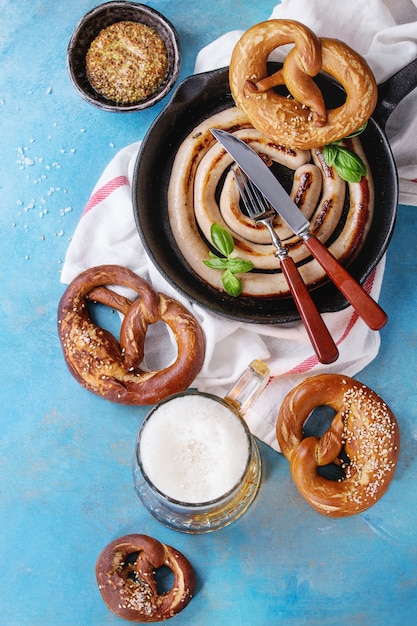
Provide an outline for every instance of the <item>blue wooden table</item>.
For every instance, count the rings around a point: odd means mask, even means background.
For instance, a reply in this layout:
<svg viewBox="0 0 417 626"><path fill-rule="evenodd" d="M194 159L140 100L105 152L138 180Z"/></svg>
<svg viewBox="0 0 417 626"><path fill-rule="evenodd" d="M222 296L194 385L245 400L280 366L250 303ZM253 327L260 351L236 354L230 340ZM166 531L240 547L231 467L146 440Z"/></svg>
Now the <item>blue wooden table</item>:
<svg viewBox="0 0 417 626"><path fill-rule="evenodd" d="M391 320L381 333L382 345L377 359L356 377L376 390L396 413L402 436L402 449L395 478L384 498L364 514L341 520L327 519L314 512L296 493L286 459L261 443L264 472L261 490L250 512L229 528L202 536L183 535L163 527L142 508L133 491L131 461L136 433L147 409L115 406L84 391L70 375L64 363L56 331L56 307L63 290L59 275L68 243L99 174L119 149L141 138L166 101L139 114L117 115L103 112L82 101L70 84L65 65L66 46L76 22L97 3L92 0L63 1L31 0L0 0L0 104L1 138L0 161L1 284L0 365L1 369L0 536L0 624L7 626L99 626L122 623L103 604L95 580L95 562L100 551L115 538L131 532L148 534L177 547L189 557L197 573L197 596L174 623L195 626L333 625L402 626L414 623L417 606L417 501L416 316L416 208L400 206L396 228L388 254L381 301ZM146 3L165 14L178 29L183 57L181 79L191 74L198 49L229 30L242 29L269 17L275 2L158 0Z"/></svg>

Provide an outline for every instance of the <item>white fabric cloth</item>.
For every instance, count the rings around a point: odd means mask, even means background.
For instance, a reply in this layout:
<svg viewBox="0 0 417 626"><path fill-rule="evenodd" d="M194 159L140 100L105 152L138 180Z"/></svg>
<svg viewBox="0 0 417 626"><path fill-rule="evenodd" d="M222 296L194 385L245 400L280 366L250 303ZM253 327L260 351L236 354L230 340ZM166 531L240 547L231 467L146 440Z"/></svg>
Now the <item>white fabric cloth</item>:
<svg viewBox="0 0 417 626"><path fill-rule="evenodd" d="M380 341L379 333L368 329L351 307L339 312L323 314L324 319L338 346L340 355L335 364L325 366L319 363L312 349L303 325L299 323L290 326L247 324L228 320L210 313L185 299L168 284L146 255L137 232L132 209L132 176L139 146L139 141L121 150L109 164L98 181L87 204L68 248L61 276L62 282L68 283L84 269L106 263L118 264L129 268L149 281L155 289L172 295L190 309L201 324L206 340L206 353L203 367L194 384L199 389L223 395L254 358L265 360L271 370L271 378L268 386L246 415L246 419L251 430L255 435L274 448L279 450L275 435L275 426L278 409L286 393L308 375L321 372L337 372L353 376L374 359L378 352ZM359 27L353 19L357 14L354 7L374 7L377 25L371 20L368 26L374 40L379 40L382 47L387 38L383 18L395 29L394 15L398 15L398 5L409 5L406 1L395 3L397 13L390 13L387 2L352 0L346 6L338 4L337 19L343 24L343 39L351 43ZM321 35L325 27L334 33L329 25L336 13L333 0L332 9L327 11L328 0L288 0L274 9L273 16L300 19L306 23L314 17L314 27ZM196 61L196 72L227 65L233 45L241 34L236 31L225 35L200 52ZM166 365L170 336L155 325L151 341L147 338L145 350L147 368L156 368ZM366 288L376 300L379 296L385 263L384 258L366 282ZM409 52L405 49L400 63L397 57L387 55L387 63L400 65L409 59ZM362 20L361 52L367 32L366 21ZM414 150L415 140L410 136L407 144L409 151ZM398 35L398 40L409 40L404 28ZM349 5L349 19L342 19L347 10ZM379 16L376 6L385 9Z"/></svg>

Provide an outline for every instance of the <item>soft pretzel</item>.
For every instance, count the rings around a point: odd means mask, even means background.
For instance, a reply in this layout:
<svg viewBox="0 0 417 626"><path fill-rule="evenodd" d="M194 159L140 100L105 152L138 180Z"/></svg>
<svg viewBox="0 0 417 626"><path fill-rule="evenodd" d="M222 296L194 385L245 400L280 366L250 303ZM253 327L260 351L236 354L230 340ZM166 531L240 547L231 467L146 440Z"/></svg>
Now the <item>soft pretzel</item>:
<svg viewBox="0 0 417 626"><path fill-rule="evenodd" d="M127 269L116 265L105 265L86 270L73 280L64 293L58 306L58 330L65 360L73 376L87 389L114 402L133 405L146 405L153 404L173 393L185 390L194 380L203 364L205 346L203 333L197 321L185 307L175 300L163 294L155 292L146 281ZM177 345L177 356L173 363L161 370L143 371L140 367L143 360L145 336L149 325L159 321L165 322L172 332ZM90 317L87 300L103 303L120 311L124 316L120 332L120 343L106 330L94 324ZM130 288L140 297L133 301L108 289L108 285L118 285Z"/></svg>
<svg viewBox="0 0 417 626"><path fill-rule="evenodd" d="M177 550L149 536L137 534L131 534L115 540L105 547L97 559L96 568L96 576L99 589L103 599L108 608L119 617L136 622L155 622L165 620L177 614L188 605L193 596L195 588L195 577L193 569L186 557ZM174 573L174 580L170 590L162 593L158 592L155 571L164 566L168 568Z"/></svg>
<svg viewBox="0 0 417 626"><path fill-rule="evenodd" d="M285 398L279 410L276 428L277 439L284 455L289 460L292 477L299 492L316 511L330 517L344 517L364 511L381 498L386 491L393 477L399 453L400 437L397 421L391 410L373 390L351 378L336 374L322 374L308 378L292 390ZM320 437L304 437L303 426L310 413L317 407L322 405L332 407L337 412L328 430ZM332 463L341 466L346 478L336 481L320 476L317 468Z"/></svg>
<svg viewBox="0 0 417 626"><path fill-rule="evenodd" d="M346 44L336 39L319 38L309 29L299 22L291 20L268 20L255 25L245 32L237 43L233 51L230 64L229 79L232 95L238 107L244 111L255 128L277 143L303 149L320 147L345 137L359 129L370 117L376 105L378 94L375 78L365 59ZM320 70L327 73L341 84L346 93L346 100L341 106L327 111L323 95L313 79ZM283 67L270 77L267 72L267 59L274 49L285 44L295 44L284 60ZM276 93L272 87L285 84L292 98Z"/></svg>

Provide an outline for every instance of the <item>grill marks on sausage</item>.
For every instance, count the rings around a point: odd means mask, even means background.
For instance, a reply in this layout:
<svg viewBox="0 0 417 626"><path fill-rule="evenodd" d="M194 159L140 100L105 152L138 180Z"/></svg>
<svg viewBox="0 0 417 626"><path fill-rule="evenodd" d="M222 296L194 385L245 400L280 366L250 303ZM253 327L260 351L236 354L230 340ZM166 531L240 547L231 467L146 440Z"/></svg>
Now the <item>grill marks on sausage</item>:
<svg viewBox="0 0 417 626"><path fill-rule="evenodd" d="M266 297L289 296L287 283L281 272L269 235L263 225L255 224L240 211L237 190L233 190L234 180L227 172L233 160L213 139L210 128L220 128L232 132L255 149L266 164L275 168L276 163L293 177L292 198L311 224L312 231L328 246L333 255L346 265L353 260L363 245L372 220L374 198L371 172L358 137L350 141L348 146L360 156L367 166L367 173L360 183L345 183L332 167L327 166L320 149L302 151L280 146L252 128L244 114L235 106L213 116L196 127L182 143L174 161L168 192L168 214L172 232L182 255L193 271L212 287L223 291L219 272L205 266L203 262L211 249L210 226L215 221L229 229L235 241L235 254L254 263L256 269L242 276L243 295ZM307 285L317 285L326 279L326 273L310 255L302 240L294 234L278 215L275 221L277 233L298 265L303 279ZM312 203L313 189L318 182L321 189Z"/></svg>

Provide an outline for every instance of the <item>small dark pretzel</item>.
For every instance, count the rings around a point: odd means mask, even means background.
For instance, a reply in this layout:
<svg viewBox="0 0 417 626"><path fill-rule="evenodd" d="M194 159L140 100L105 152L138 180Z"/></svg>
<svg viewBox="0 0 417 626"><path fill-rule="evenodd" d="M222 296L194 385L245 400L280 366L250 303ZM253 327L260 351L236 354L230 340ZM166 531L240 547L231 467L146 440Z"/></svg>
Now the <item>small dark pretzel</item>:
<svg viewBox="0 0 417 626"><path fill-rule="evenodd" d="M330 517L344 517L364 511L381 498L388 488L394 474L399 453L400 436L397 422L392 412L376 393L364 385L348 377L335 374L323 374L308 378L290 392L285 398L279 411L276 429L278 442L284 455L290 462L290 470L295 484L300 493L315 510ZM322 405L334 408L336 414L327 432L321 437L304 437L303 426L311 411ZM345 478L335 482L318 474L318 468L331 463L341 465L345 474Z"/></svg>
<svg viewBox="0 0 417 626"><path fill-rule="evenodd" d="M299 22L292 20L268 20L253 26L243 34L233 50L230 66L229 79L232 95L237 105L248 117L254 127L276 143L294 148L310 149L320 147L350 135L361 127L371 115L377 102L378 92L374 76L365 59L346 44L336 39L319 38L309 29ZM321 91L313 80L320 70L329 74L341 84L346 93L346 101L339 107L327 110ZM285 44L295 44L284 60L282 69L268 77L267 65L268 57L274 49ZM292 98L279 94L272 88L285 84Z"/></svg>
<svg viewBox="0 0 417 626"><path fill-rule="evenodd" d="M119 617L136 622L155 622L165 620L174 616L187 606L193 596L195 588L195 575L190 562L177 550L146 535L132 534L115 540L105 547L97 559L96 568L96 576L99 589L103 599L108 608ZM158 593L155 571L164 566L168 567L175 577L170 591Z"/></svg>
<svg viewBox="0 0 417 626"><path fill-rule="evenodd" d="M198 323L188 310L175 300L163 294L154 292L148 283L128 269L112 264L89 269L82 273L69 285L62 297L58 309L58 331L65 360L73 376L87 389L114 402L132 405L148 405L153 404L170 395L184 390L191 385L202 366L204 357L204 336ZM162 320L169 326L177 344L177 356L172 364L161 370L144 371L140 368L144 355L144 343L148 326ZM119 343L111 333L92 322L88 308L88 300L102 303L123 313L124 317L121 327ZM109 289L109 285L119 285L131 288L139 297L133 302Z"/></svg>

